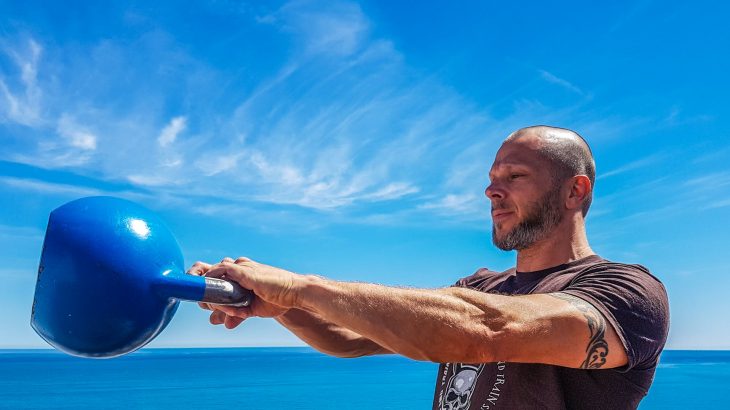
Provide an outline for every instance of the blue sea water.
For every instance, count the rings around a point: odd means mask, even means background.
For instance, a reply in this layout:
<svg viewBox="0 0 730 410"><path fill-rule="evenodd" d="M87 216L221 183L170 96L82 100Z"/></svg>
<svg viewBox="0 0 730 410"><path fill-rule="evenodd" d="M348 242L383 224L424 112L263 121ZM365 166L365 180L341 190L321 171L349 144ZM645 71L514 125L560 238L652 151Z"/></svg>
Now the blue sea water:
<svg viewBox="0 0 730 410"><path fill-rule="evenodd" d="M343 409L430 409L437 366L433 364L413 361L391 355L357 359L335 359L306 348L240 348L236 349L145 349L127 356L109 360L92 360L75 358L51 350L0 350L0 409ZM640 409L730 409L730 351L665 351L652 388Z"/></svg>

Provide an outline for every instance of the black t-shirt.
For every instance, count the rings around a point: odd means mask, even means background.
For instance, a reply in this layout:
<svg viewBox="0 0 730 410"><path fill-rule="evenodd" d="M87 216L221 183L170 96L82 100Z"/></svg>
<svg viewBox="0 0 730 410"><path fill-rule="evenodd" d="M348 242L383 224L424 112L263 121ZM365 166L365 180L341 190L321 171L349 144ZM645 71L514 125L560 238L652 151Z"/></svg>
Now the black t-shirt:
<svg viewBox="0 0 730 410"><path fill-rule="evenodd" d="M473 364L459 363L440 364L437 378L433 409L459 410L516 409L635 409L651 385L660 354L666 342L669 324L669 305L664 285L643 266L615 263L593 255L570 263L535 272L516 272L514 268L501 273L480 269L475 274L458 281L456 285L490 293L509 295L537 294L561 292L580 298L594 306L615 329L627 353L629 363L621 368L588 370L549 365L506 362Z"/></svg>

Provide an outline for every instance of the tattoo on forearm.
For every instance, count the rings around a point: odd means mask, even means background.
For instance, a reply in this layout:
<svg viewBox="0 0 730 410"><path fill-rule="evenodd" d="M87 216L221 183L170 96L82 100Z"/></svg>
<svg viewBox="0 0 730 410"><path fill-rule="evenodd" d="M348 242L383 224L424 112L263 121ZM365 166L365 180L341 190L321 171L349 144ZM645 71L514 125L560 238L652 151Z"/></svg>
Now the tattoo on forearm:
<svg viewBox="0 0 730 410"><path fill-rule="evenodd" d="M590 339L586 349L587 354L586 358L579 367L583 369L597 369L606 363L608 352L608 344L605 339L606 322L604 317L591 305L585 301L577 297L563 293L552 293L551 296L568 302L582 313L586 319L590 334Z"/></svg>

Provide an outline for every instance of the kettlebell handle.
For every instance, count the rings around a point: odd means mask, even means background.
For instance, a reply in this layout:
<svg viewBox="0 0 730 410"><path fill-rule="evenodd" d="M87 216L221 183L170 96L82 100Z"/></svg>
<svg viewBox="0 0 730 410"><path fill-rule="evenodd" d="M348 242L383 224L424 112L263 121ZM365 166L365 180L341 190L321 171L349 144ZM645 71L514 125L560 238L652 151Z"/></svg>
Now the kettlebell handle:
<svg viewBox="0 0 730 410"><path fill-rule="evenodd" d="M205 277L205 289L202 301L213 304L241 307L250 306L254 297L253 292L240 286L238 283L216 278Z"/></svg>
<svg viewBox="0 0 730 410"><path fill-rule="evenodd" d="M166 298L170 297L183 300L241 307L250 306L254 298L253 292L240 286L238 283L223 279L187 274L178 269L166 269L162 274L154 276L153 286L159 295Z"/></svg>

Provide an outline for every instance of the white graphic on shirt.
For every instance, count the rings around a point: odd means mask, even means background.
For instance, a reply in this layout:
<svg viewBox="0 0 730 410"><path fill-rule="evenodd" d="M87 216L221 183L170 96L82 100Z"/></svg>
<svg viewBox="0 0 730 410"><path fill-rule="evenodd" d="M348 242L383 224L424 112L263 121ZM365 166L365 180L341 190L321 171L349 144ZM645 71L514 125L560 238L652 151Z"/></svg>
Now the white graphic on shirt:
<svg viewBox="0 0 730 410"><path fill-rule="evenodd" d="M484 364L475 365L455 363L453 374L448 382L446 395L441 397L440 410L461 410L468 409L471 402L471 398L477 383L478 378L484 368Z"/></svg>

